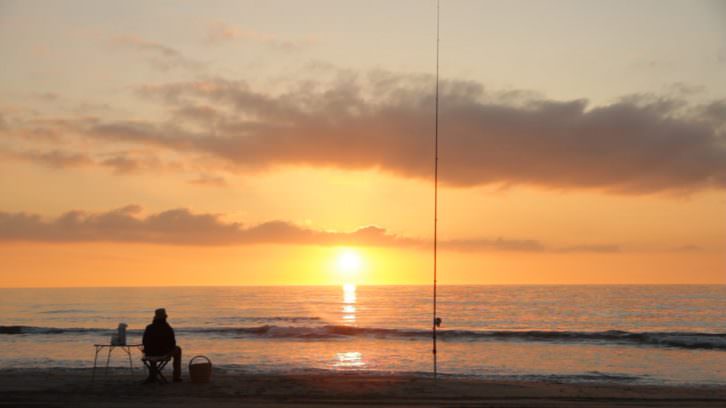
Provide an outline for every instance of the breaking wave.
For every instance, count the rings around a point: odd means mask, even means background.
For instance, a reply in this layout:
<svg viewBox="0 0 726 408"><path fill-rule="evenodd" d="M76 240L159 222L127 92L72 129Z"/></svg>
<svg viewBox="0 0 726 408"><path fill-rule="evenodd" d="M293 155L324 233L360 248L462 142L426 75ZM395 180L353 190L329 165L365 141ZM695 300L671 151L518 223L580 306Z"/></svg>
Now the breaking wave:
<svg viewBox="0 0 726 408"><path fill-rule="evenodd" d="M501 341L611 344L692 349L722 350L726 351L726 333L670 332L632 332L615 330L592 332L568 331L486 331L464 330L439 330L438 337L444 341L476 342L481 341ZM178 335L201 335L225 337L272 339L305 339L314 340L337 339L355 337L364 337L388 339L428 339L432 333L428 330L406 329L371 328L331 325L306 327L292 326L261 325L245 327L204 327L176 328ZM35 335L90 334L107 335L112 333L113 329L87 328L68 328L38 327L14 325L15 326L0 326L0 335ZM129 330L129 335L140 335L142 330Z"/></svg>

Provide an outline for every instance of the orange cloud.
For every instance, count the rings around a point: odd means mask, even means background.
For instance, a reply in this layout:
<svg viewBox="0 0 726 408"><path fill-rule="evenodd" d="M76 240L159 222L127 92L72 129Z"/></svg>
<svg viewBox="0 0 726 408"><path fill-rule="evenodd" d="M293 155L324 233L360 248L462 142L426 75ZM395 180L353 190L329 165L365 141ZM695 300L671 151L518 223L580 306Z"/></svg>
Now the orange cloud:
<svg viewBox="0 0 726 408"><path fill-rule="evenodd" d="M170 245L215 246L269 244L308 245L350 245L407 248L430 250L431 240L396 235L378 226L367 226L348 232L317 230L282 221L271 221L248 227L236 222L225 222L218 214L197 214L183 208L170 210L143 216L142 208L136 205L129 206L105 212L94 213L76 210L67 212L53 219L46 219L36 214L0 212L0 241L13 242L106 242L149 243ZM616 253L621 251L620 245L606 244L599 245L583 244L560 247L548 245L533 239L509 239L501 238L486 238L442 240L439 247L446 250L473 252L488 252L492 251L544 253L549 252ZM688 250L697 250L692 245Z"/></svg>

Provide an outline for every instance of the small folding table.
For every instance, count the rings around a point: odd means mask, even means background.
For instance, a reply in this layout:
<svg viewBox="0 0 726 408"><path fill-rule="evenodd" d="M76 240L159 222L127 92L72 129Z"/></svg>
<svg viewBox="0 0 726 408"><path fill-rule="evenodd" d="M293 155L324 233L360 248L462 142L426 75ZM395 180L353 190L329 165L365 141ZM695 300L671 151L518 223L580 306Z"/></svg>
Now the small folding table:
<svg viewBox="0 0 726 408"><path fill-rule="evenodd" d="M139 344L121 345L99 344L94 344L95 351L93 371L92 377L92 381L96 380L95 379L95 375L97 366L97 361L99 353L105 349L108 349L105 370L103 375L107 374L111 356L112 351L117 348L121 349L123 351L127 354L129 361L129 366L131 371L133 372L133 366L131 352L132 348L135 348L141 351L143 350L143 345Z"/></svg>

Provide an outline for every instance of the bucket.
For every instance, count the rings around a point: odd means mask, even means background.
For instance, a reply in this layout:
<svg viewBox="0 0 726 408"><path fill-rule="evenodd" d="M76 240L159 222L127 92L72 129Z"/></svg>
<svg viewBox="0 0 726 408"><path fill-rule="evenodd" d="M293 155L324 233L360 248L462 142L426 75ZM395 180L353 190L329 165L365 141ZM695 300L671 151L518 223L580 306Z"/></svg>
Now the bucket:
<svg viewBox="0 0 726 408"><path fill-rule="evenodd" d="M211 377L212 365L211 361L207 356L199 355L192 358L189 363L189 372L190 378L192 383L208 383ZM207 360L202 363L202 359Z"/></svg>

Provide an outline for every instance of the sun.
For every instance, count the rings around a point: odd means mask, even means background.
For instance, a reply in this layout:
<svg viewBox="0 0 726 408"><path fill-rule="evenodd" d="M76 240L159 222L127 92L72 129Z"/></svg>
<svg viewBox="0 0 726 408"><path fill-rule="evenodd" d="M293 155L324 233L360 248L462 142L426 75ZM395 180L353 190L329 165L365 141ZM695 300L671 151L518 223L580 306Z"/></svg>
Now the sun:
<svg viewBox="0 0 726 408"><path fill-rule="evenodd" d="M362 267L362 259L359 253L353 249L345 248L339 254L337 258L337 265L339 273L345 277L352 277L357 275L360 271Z"/></svg>

